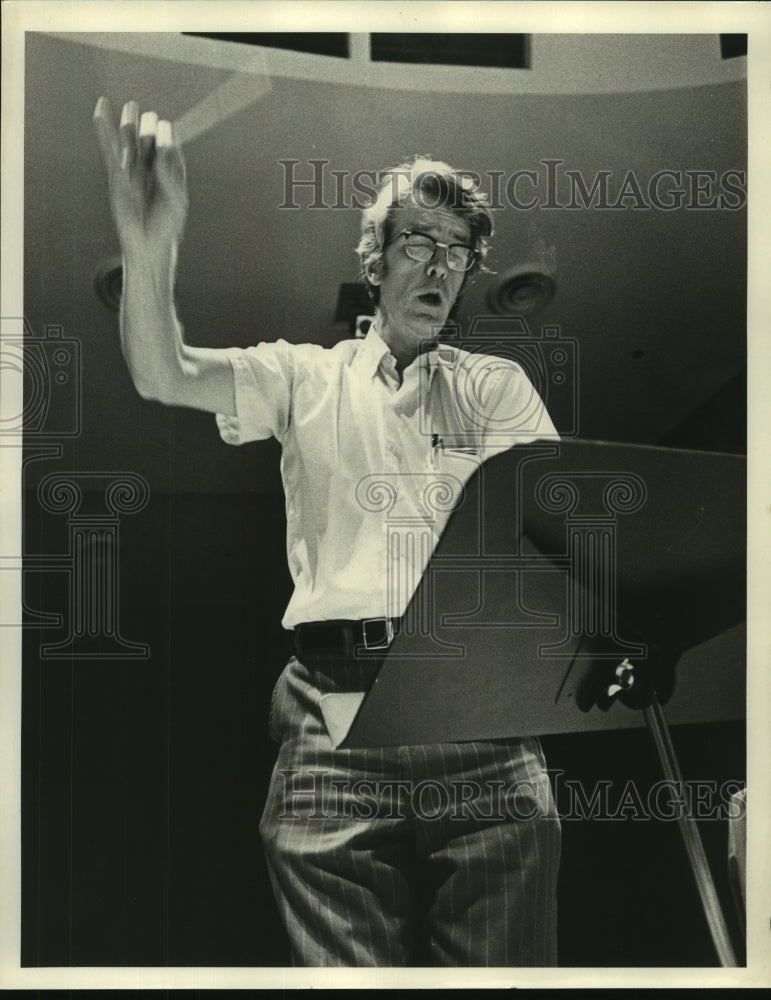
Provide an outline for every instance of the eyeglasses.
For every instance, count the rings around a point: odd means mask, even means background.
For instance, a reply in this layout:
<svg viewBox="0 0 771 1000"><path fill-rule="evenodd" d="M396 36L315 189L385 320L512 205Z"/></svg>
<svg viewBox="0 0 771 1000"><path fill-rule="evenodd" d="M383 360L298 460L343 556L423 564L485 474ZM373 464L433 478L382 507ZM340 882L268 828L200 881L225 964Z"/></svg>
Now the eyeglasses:
<svg viewBox="0 0 771 1000"><path fill-rule="evenodd" d="M393 237L389 244L404 236L405 240L405 251L410 258L418 262L427 263L434 259L438 246L446 249L446 257L448 266L451 270L463 272L468 271L473 265L478 253L476 249L465 244L455 243L449 244L438 241L428 234L408 230L404 230Z"/></svg>

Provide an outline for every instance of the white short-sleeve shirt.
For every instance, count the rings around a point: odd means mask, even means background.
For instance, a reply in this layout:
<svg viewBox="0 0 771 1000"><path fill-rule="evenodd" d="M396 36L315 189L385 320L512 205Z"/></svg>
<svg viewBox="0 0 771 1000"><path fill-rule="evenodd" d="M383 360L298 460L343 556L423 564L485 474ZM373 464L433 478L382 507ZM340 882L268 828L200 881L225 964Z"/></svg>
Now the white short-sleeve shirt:
<svg viewBox="0 0 771 1000"><path fill-rule="evenodd" d="M509 360L441 345L421 355L404 371L401 383L391 353L373 325L364 340L345 340L331 349L282 341L227 351L234 373L237 416L216 416L222 439L232 445L275 436L282 445L281 469L286 498L288 563L295 588L282 623L287 629L306 621L400 616L404 613L464 484L483 460L516 444L559 437L541 400L521 368Z"/></svg>

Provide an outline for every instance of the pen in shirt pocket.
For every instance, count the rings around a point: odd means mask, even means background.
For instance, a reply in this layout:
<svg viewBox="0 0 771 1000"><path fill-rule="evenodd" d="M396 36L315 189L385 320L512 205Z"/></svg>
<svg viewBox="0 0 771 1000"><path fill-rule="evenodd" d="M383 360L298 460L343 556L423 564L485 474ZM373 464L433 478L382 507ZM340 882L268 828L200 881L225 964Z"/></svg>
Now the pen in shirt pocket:
<svg viewBox="0 0 771 1000"><path fill-rule="evenodd" d="M451 437L450 442L446 444L444 437L434 432L431 439L432 467L438 468L440 458L446 455L451 457L455 456L459 458L479 457L481 450L478 443L471 443L467 440Z"/></svg>
<svg viewBox="0 0 771 1000"><path fill-rule="evenodd" d="M439 461L444 447L443 440L440 435L436 433L432 433L431 438L431 460L432 468L437 469L439 466Z"/></svg>

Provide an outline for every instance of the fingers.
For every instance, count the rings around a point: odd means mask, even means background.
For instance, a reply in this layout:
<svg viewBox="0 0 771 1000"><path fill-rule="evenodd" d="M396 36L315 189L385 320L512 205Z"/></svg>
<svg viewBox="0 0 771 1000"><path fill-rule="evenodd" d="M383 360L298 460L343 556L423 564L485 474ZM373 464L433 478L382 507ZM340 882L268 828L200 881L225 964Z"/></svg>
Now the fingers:
<svg viewBox="0 0 771 1000"><path fill-rule="evenodd" d="M181 154L177 146L170 123L165 121L159 122L157 114L151 111L144 112L140 119L139 107L136 101L129 101L123 106L118 130L116 130L111 106L107 98L100 97L94 110L93 123L103 158L108 168L120 167L130 172L138 159L146 169L151 168L158 148L173 150L175 160L181 163ZM159 143L158 136L159 123L162 127L162 137Z"/></svg>
<svg viewBox="0 0 771 1000"><path fill-rule="evenodd" d="M178 236L184 223L187 209L186 174L183 156L170 121L160 120L154 111L141 113L137 101L129 101L123 107L117 130L112 110L106 98L100 98L94 112L93 121L102 154L108 169L112 210L119 227L148 212L159 211Z"/></svg>
<svg viewBox="0 0 771 1000"><path fill-rule="evenodd" d="M165 120L160 120L157 125L156 144L157 166L162 182L170 181L179 184L184 184L185 178L185 165L181 150L178 145L172 124Z"/></svg>
<svg viewBox="0 0 771 1000"><path fill-rule="evenodd" d="M131 170L137 158L139 123L139 108L137 102L131 101L123 105L119 130L120 162L123 169Z"/></svg>
<svg viewBox="0 0 771 1000"><path fill-rule="evenodd" d="M144 166L149 168L151 166L155 156L156 139L158 120L156 112L148 111L142 114L140 122L139 133L139 157Z"/></svg>
<svg viewBox="0 0 771 1000"><path fill-rule="evenodd" d="M119 163L119 148L118 137L114 126L111 106L106 97L100 97L96 105L92 119L102 156L109 170Z"/></svg>

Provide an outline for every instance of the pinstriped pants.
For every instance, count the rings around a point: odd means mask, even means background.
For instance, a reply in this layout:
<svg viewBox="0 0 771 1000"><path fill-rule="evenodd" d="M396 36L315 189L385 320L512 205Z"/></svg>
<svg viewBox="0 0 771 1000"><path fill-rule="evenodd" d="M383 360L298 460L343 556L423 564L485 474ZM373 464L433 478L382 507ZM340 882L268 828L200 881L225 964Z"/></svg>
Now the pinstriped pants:
<svg viewBox="0 0 771 1000"><path fill-rule="evenodd" d="M294 964L306 966L546 966L556 964L556 887L561 833L539 741L533 738L360 750L333 750L319 708L320 696L332 692L366 690L373 680L374 665L350 661L307 667L292 657L274 689L271 707L271 736L281 744L260 828L275 896L290 939Z"/></svg>

